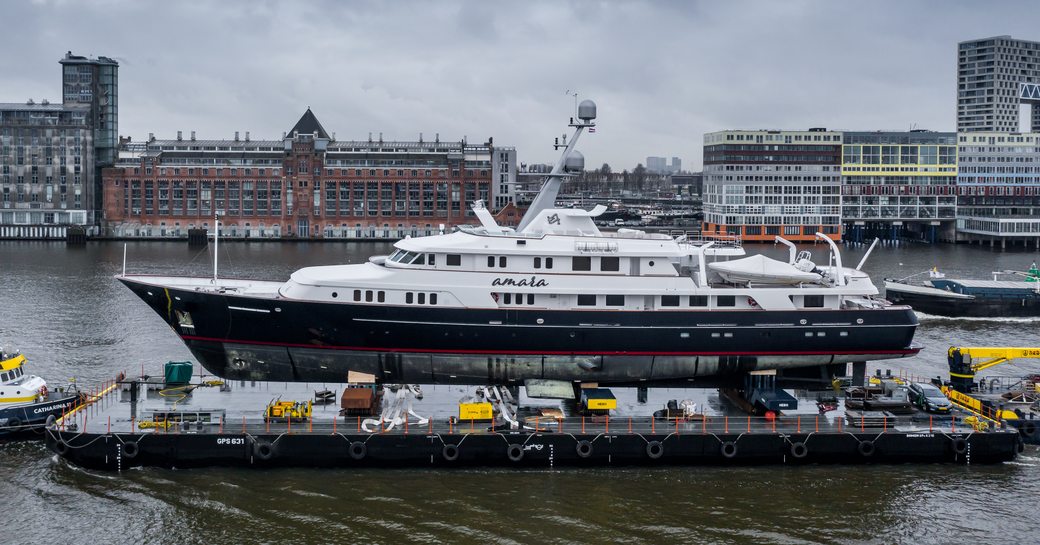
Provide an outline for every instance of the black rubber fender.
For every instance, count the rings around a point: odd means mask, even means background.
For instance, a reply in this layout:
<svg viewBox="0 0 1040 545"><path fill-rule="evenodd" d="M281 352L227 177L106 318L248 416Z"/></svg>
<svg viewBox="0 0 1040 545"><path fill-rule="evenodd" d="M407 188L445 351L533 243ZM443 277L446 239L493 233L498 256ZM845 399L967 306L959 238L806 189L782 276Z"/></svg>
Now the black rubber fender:
<svg viewBox="0 0 1040 545"><path fill-rule="evenodd" d="M455 444L445 444L442 449L442 455L445 460L451 462L457 460L459 456L459 447Z"/></svg>
<svg viewBox="0 0 1040 545"><path fill-rule="evenodd" d="M659 441L650 441L646 446L646 453L649 458L654 459L658 459L662 457L664 453L664 449L663 444Z"/></svg>
<svg viewBox="0 0 1040 545"><path fill-rule="evenodd" d="M867 440L858 442L857 449L861 456L866 457L872 456L875 452L876 448L873 441Z"/></svg>
<svg viewBox="0 0 1040 545"><path fill-rule="evenodd" d="M22 424L20 419L12 417L7 420L7 428L12 429L20 428Z"/></svg>
<svg viewBox="0 0 1040 545"><path fill-rule="evenodd" d="M140 451L140 447L136 441L127 441L122 444L122 456L128 459L133 459L138 455Z"/></svg>
<svg viewBox="0 0 1040 545"><path fill-rule="evenodd" d="M954 453L959 455L967 453L968 447L968 441L962 437L952 438L951 447Z"/></svg>
<svg viewBox="0 0 1040 545"><path fill-rule="evenodd" d="M521 461L524 457L525 453L522 445L518 443L513 443L508 446L506 453L509 459L513 462L517 462Z"/></svg>
<svg viewBox="0 0 1040 545"><path fill-rule="evenodd" d="M1037 426L1035 422L1029 421L1025 421L1019 428L1020 434L1026 437L1032 438L1036 436L1037 430Z"/></svg>
<svg viewBox="0 0 1040 545"><path fill-rule="evenodd" d="M808 453L808 449L804 442L793 442L790 447L790 452L791 456L798 459L802 459L806 457Z"/></svg>
<svg viewBox="0 0 1040 545"><path fill-rule="evenodd" d="M1025 448L1025 443L1020 434L1019 436L1016 445L1016 451L1018 454L1022 454L1024 452Z"/></svg>
<svg viewBox="0 0 1040 545"><path fill-rule="evenodd" d="M45 426L47 427L51 427L52 426L56 423L56 419L55 415L51 414L47 418L45 422Z"/></svg>
<svg viewBox="0 0 1040 545"><path fill-rule="evenodd" d="M725 458L732 459L737 455L738 451L736 443L731 441L723 442L720 448L721 453Z"/></svg>
<svg viewBox="0 0 1040 545"><path fill-rule="evenodd" d="M63 456L68 453L69 448L68 444L64 441L62 437L58 436L56 437L55 448L56 452L61 456Z"/></svg>
<svg viewBox="0 0 1040 545"><path fill-rule="evenodd" d="M273 445L267 441L258 439L254 441L253 449L254 455L259 459L265 461L272 459L275 453Z"/></svg>
<svg viewBox="0 0 1040 545"><path fill-rule="evenodd" d="M593 453L593 447L592 443L586 440L580 440L576 445L576 452L579 457L584 458L589 458Z"/></svg>
<svg viewBox="0 0 1040 545"><path fill-rule="evenodd" d="M363 442L359 441L355 441L349 444L348 453L352 459L357 460L361 460L365 458L367 454L367 445Z"/></svg>

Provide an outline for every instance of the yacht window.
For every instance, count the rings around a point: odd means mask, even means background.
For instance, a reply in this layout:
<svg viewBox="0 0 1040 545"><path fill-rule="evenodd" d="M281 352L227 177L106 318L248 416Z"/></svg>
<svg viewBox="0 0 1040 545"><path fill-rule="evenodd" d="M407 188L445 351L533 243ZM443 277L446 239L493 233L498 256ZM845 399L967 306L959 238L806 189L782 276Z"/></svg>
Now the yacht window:
<svg viewBox="0 0 1040 545"><path fill-rule="evenodd" d="M577 271L591 271L591 257L580 256L572 257L572 270Z"/></svg>
<svg viewBox="0 0 1040 545"><path fill-rule="evenodd" d="M446 259L446 265L451 266L461 266L461 255L457 254L447 254Z"/></svg>
<svg viewBox="0 0 1040 545"><path fill-rule="evenodd" d="M524 295L522 294L516 294L515 297L515 304L520 305L524 304Z"/></svg>
<svg viewBox="0 0 1040 545"><path fill-rule="evenodd" d="M1 374L0 375L0 381L5 382L7 382L9 379L8 374L9 373L5 372Z"/></svg>
<svg viewBox="0 0 1040 545"><path fill-rule="evenodd" d="M577 297L577 304L580 306L596 306L596 295L592 294L579 294Z"/></svg>
<svg viewBox="0 0 1040 545"><path fill-rule="evenodd" d="M505 293L504 292L503 297L504 304L511 304L512 300L512 294L510 293Z"/></svg>
<svg viewBox="0 0 1040 545"><path fill-rule="evenodd" d="M424 265L425 263L425 254L417 254L417 255L410 263L410 264L417 265Z"/></svg>
<svg viewBox="0 0 1040 545"><path fill-rule="evenodd" d="M412 304L413 302L413 293L411 292L407 292L405 298L406 305L407 304Z"/></svg>
<svg viewBox="0 0 1040 545"><path fill-rule="evenodd" d="M366 290L365 295L365 301L368 302L372 302L373 300L373 294L372 290Z"/></svg>
<svg viewBox="0 0 1040 545"><path fill-rule="evenodd" d="M729 296L718 296L716 302L719 307L735 307L735 296Z"/></svg>
<svg viewBox="0 0 1040 545"><path fill-rule="evenodd" d="M534 305L534 294L527 294L527 304L530 305Z"/></svg>
<svg viewBox="0 0 1040 545"><path fill-rule="evenodd" d="M429 299L430 304L432 305L436 305L437 303L437 294L435 293L431 293Z"/></svg>
<svg viewBox="0 0 1040 545"><path fill-rule="evenodd" d="M540 257L534 257L534 268L536 269L540 269L542 265L542 258Z"/></svg>
<svg viewBox="0 0 1040 545"><path fill-rule="evenodd" d="M399 259L398 258L404 253L399 249L394 251L388 259L388 261L395 262Z"/></svg>
<svg viewBox="0 0 1040 545"><path fill-rule="evenodd" d="M436 254L428 254L428 264L433 267L436 263Z"/></svg>
<svg viewBox="0 0 1040 545"><path fill-rule="evenodd" d="M377 301L381 303L385 302L385 292L383 291L378 291L377 296Z"/></svg>
<svg viewBox="0 0 1040 545"><path fill-rule="evenodd" d="M620 257L600 257L600 271L620 271Z"/></svg>
<svg viewBox="0 0 1040 545"><path fill-rule="evenodd" d="M356 301L361 301L361 290L354 290L353 295L353 300Z"/></svg>
<svg viewBox="0 0 1040 545"><path fill-rule="evenodd" d="M500 256L498 260L500 269L501 268L505 268L507 265L507 258L504 256Z"/></svg>
<svg viewBox="0 0 1040 545"><path fill-rule="evenodd" d="M625 302L625 295L605 295L605 306L624 306Z"/></svg>
<svg viewBox="0 0 1040 545"><path fill-rule="evenodd" d="M553 267L553 258L551 257L546 257L545 260L545 268L548 269L552 269Z"/></svg>
<svg viewBox="0 0 1040 545"><path fill-rule="evenodd" d="M708 296L696 295L698 296L689 296L688 305L692 307L708 307Z"/></svg>
<svg viewBox="0 0 1040 545"><path fill-rule="evenodd" d="M426 302L426 294L421 292L417 294L417 298L418 304L425 304Z"/></svg>
<svg viewBox="0 0 1040 545"><path fill-rule="evenodd" d="M494 256L488 256L487 261L487 266L490 268L495 266L495 260Z"/></svg>
<svg viewBox="0 0 1040 545"><path fill-rule="evenodd" d="M661 306L675 307L679 306L679 301L680 297L677 295L668 295L664 296L661 296Z"/></svg>
<svg viewBox="0 0 1040 545"><path fill-rule="evenodd" d="M820 308L824 307L824 295L805 295L803 300L805 308Z"/></svg>

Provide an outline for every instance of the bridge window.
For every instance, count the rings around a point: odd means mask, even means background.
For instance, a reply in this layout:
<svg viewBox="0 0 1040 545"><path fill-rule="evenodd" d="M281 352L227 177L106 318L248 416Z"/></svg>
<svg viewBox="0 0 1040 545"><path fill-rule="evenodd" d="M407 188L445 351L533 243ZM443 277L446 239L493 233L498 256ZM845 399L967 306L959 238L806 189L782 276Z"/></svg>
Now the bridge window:
<svg viewBox="0 0 1040 545"><path fill-rule="evenodd" d="M803 299L805 308L820 308L824 307L824 295L805 295Z"/></svg>
<svg viewBox="0 0 1040 545"><path fill-rule="evenodd" d="M718 307L735 307L735 296L731 296L717 296L716 302Z"/></svg>
<svg viewBox="0 0 1040 545"><path fill-rule="evenodd" d="M446 254L446 266L461 266L461 254Z"/></svg>
<svg viewBox="0 0 1040 545"><path fill-rule="evenodd" d="M620 257L600 257L600 271L620 271Z"/></svg>
<svg viewBox="0 0 1040 545"><path fill-rule="evenodd" d="M689 296L688 305L692 307L708 307L708 296L697 295L695 296Z"/></svg>
<svg viewBox="0 0 1040 545"><path fill-rule="evenodd" d="M680 299L678 295L667 295L665 296L661 296L661 306L666 307L675 307L679 306L679 299Z"/></svg>
<svg viewBox="0 0 1040 545"><path fill-rule="evenodd" d="M615 306L619 307L625 305L625 295L605 295L605 306Z"/></svg>
<svg viewBox="0 0 1040 545"><path fill-rule="evenodd" d="M583 256L576 256L572 258L572 270L577 271L591 271L591 257Z"/></svg>

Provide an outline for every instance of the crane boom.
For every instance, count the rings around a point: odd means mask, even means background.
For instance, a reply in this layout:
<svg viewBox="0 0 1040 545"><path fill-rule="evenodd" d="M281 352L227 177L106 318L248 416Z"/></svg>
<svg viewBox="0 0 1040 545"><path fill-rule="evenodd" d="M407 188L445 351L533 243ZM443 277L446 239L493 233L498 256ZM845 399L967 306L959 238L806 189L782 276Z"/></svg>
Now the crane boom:
<svg viewBox="0 0 1040 545"><path fill-rule="evenodd" d="M1032 347L950 347L948 351L948 362L950 370L950 384L956 390L963 393L970 393L973 385L976 373L997 365L1017 359L1040 359L1040 348Z"/></svg>

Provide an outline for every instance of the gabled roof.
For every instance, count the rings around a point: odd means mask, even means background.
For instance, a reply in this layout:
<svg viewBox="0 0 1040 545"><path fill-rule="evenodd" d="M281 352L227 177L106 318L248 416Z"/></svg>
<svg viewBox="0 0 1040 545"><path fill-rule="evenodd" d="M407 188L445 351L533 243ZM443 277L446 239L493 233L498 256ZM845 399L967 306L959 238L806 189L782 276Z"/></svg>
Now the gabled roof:
<svg viewBox="0 0 1040 545"><path fill-rule="evenodd" d="M309 107L301 118L287 134L287 137L292 138L295 133L304 134L314 134L317 138L321 138L331 140L330 135L326 132Z"/></svg>

